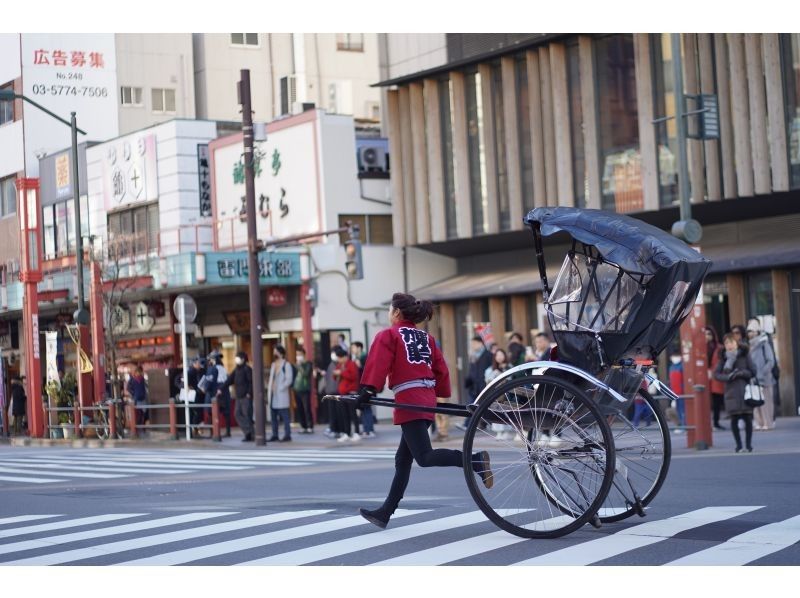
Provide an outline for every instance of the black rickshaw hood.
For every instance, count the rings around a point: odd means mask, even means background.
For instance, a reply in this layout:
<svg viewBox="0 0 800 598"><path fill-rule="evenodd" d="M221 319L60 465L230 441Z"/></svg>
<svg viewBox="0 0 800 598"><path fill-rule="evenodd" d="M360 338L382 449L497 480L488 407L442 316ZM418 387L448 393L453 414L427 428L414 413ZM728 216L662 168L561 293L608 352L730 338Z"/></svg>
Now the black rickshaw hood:
<svg viewBox="0 0 800 598"><path fill-rule="evenodd" d="M604 258L630 273L653 275L680 262L692 264L709 263L702 255L669 233L649 224L622 214L602 210L565 207L539 207L530 211L524 219L527 226L538 221L542 236L548 236L560 231L566 232L579 242L594 246Z"/></svg>

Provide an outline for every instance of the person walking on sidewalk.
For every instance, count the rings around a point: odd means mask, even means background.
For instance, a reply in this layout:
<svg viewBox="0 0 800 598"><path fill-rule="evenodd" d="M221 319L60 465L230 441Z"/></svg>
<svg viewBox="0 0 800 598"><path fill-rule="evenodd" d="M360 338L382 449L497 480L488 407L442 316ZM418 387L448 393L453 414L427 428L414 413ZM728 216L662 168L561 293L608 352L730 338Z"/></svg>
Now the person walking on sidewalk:
<svg viewBox="0 0 800 598"><path fill-rule="evenodd" d="M725 409L731 417L731 428L736 444L735 453L743 451L739 427L740 419L745 425L745 452L752 452L753 408L746 405L744 398L745 388L754 374L754 367L748 355L749 350L747 345L738 342L733 334L729 333L724 336L723 341L724 347L721 351L720 358L714 373L714 378L725 383Z"/></svg>
<svg viewBox="0 0 800 598"><path fill-rule="evenodd" d="M270 442L278 441L279 419L284 422L284 436L279 442L291 442L291 425L289 412L290 406L290 389L292 385L293 367L285 358L287 350L281 345L276 345L273 355L273 362L270 368L268 382L272 435L269 439Z"/></svg>
<svg viewBox="0 0 800 598"><path fill-rule="evenodd" d="M724 406L724 383L714 378L713 374L720 358L720 350L721 346L715 329L709 325L704 328L707 344L707 362L712 403L713 421L714 428L720 430L725 430L725 427L721 425L720 420L721 413Z"/></svg>
<svg viewBox="0 0 800 598"><path fill-rule="evenodd" d="M248 442L253 441L254 424L253 421L253 389L252 368L247 362L247 354L241 351L236 354L235 360L236 366L232 374L234 391L236 396L235 418L244 436L242 442Z"/></svg>
<svg viewBox="0 0 800 598"><path fill-rule="evenodd" d="M761 330L760 322L753 317L747 324L747 334L750 350L750 357L754 366L755 377L762 388L764 403L761 407L755 408L754 413L756 431L767 430L775 429L774 414L774 392L776 381L773 373L776 363L776 357L767 334Z"/></svg>
<svg viewBox="0 0 800 598"><path fill-rule="evenodd" d="M347 352L337 346L334 350L336 357L337 365L333 373L338 382L338 394L354 394L358 390L360 377L358 368L355 362L350 359ZM342 443L348 440L356 442L360 440L358 418L355 404L349 403L339 403L340 415L340 421L342 422L343 432L337 440Z"/></svg>
<svg viewBox="0 0 800 598"><path fill-rule="evenodd" d="M10 394L11 402L11 414L13 418L13 432L14 436L21 436L23 432L23 420L26 416L27 398L21 378L15 377L11 379L11 390Z"/></svg>
<svg viewBox="0 0 800 598"><path fill-rule="evenodd" d="M371 405L363 405L361 412L362 438L375 438L374 426L375 420L373 411ZM351 358L358 368L359 376L359 382L363 373L368 357L364 349L363 342L356 341L351 344Z"/></svg>
<svg viewBox="0 0 800 598"><path fill-rule="evenodd" d="M425 331L417 328L417 324L431 320L434 306L428 301L418 301L410 294L394 293L389 310L390 327L378 333L371 347L371 355L362 377L359 393L359 404L366 402L382 390L388 377L397 404L435 407L437 396L450 398L451 390L449 372L441 352L432 336ZM361 508L359 513L368 521L383 529L399 505L408 484L412 465L415 460L420 467L463 467L463 458L461 450L432 449L428 429L434 418L433 413L401 409L394 409L394 424L401 426L402 435L395 459L395 474L387 497L381 506L373 510ZM472 455L471 462L473 471L480 475L486 487L491 489L493 481L488 452L482 451Z"/></svg>
<svg viewBox="0 0 800 598"><path fill-rule="evenodd" d="M308 434L313 434L313 419L310 400L313 368L312 363L306 360L306 353L303 347L296 348L296 376L293 386L296 402L297 418L301 428L299 433Z"/></svg>
<svg viewBox="0 0 800 598"><path fill-rule="evenodd" d="M231 422L230 403L231 399L228 380L228 373L222 362L223 360L222 354L218 351L213 351L207 358L208 369L206 374L208 386L206 392L206 396L211 399L216 398L218 402L220 414L225 418L226 430L225 437L231 437Z"/></svg>

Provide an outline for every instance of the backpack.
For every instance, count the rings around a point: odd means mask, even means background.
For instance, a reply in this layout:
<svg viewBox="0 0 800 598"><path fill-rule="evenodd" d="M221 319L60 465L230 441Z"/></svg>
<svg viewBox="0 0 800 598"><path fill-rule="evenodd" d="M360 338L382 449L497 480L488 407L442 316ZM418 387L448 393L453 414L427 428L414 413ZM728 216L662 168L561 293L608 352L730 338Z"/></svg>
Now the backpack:
<svg viewBox="0 0 800 598"><path fill-rule="evenodd" d="M773 358L775 363L772 369L772 374L777 384L780 375L780 371L777 360L777 354L776 356L773 340L771 335L767 334L768 341L773 353ZM766 358L766 351L762 343L762 349L764 352L765 360Z"/></svg>
<svg viewBox="0 0 800 598"><path fill-rule="evenodd" d="M284 367L283 365L284 369L287 364L290 366L291 370L291 381L290 388L293 388L297 377L297 369L295 365L290 362L286 361L285 360Z"/></svg>

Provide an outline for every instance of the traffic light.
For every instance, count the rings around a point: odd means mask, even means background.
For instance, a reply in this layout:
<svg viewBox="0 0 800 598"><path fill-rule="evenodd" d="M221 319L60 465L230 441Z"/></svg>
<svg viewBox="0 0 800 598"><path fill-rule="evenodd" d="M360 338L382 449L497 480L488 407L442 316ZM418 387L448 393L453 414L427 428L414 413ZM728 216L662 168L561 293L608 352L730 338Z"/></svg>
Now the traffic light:
<svg viewBox="0 0 800 598"><path fill-rule="evenodd" d="M349 279L354 280L359 280L363 279L363 269L361 247L361 242L358 237L359 235L359 230L357 226L352 226L348 232L350 238L344 242L345 254L345 268Z"/></svg>

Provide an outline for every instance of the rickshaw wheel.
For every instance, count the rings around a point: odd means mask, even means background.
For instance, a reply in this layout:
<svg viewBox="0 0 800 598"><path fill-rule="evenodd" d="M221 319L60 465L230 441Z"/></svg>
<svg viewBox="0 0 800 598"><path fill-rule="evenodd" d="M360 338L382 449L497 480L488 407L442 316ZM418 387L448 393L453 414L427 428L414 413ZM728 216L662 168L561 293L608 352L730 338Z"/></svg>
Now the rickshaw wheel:
<svg viewBox="0 0 800 598"><path fill-rule="evenodd" d="M644 507L648 505L660 490L667 475L671 458L671 440L665 414L660 404L645 390L639 389L638 394L645 402L644 415L638 427L634 426L624 413L618 412L608 418L614 440L616 459L615 476L607 497L598 513L603 522L608 523L620 521L635 515L644 516ZM652 417L652 424L646 424Z"/></svg>
<svg viewBox="0 0 800 598"><path fill-rule="evenodd" d="M478 506L491 521L509 533L526 538L553 538L565 535L583 526L596 514L612 484L615 460L610 427L594 402L575 385L546 374L512 379L491 390L480 402L471 416L464 440L464 473L470 493ZM488 488L473 462L472 455L483 451L489 455L492 478ZM545 490L535 471L546 477Z"/></svg>

